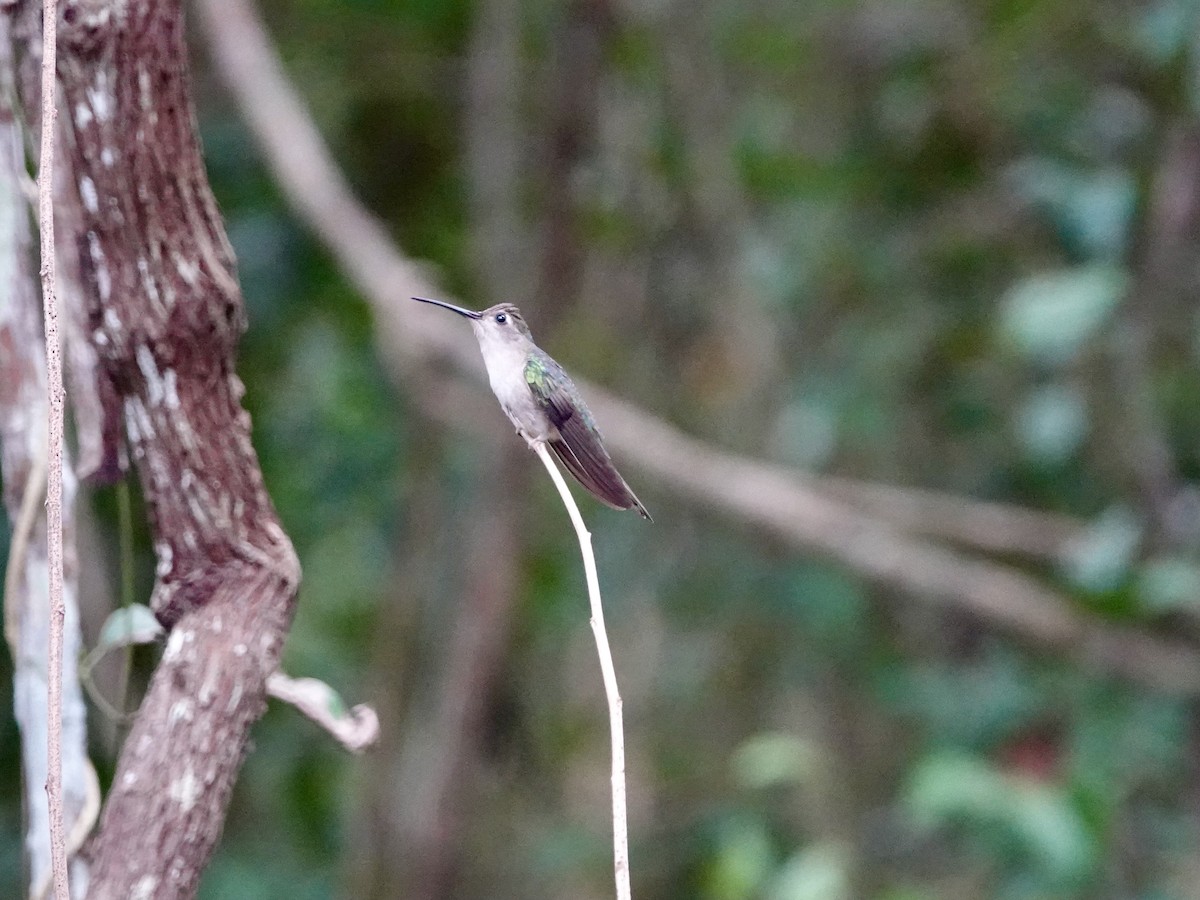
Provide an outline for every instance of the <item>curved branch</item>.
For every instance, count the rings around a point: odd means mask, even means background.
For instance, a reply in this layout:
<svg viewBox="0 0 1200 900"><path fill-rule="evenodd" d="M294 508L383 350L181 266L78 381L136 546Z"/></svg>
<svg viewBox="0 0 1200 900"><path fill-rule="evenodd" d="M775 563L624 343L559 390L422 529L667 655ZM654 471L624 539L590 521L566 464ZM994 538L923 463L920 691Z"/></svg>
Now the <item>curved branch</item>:
<svg viewBox="0 0 1200 900"><path fill-rule="evenodd" d="M1069 516L1002 503L977 501L935 491L867 482L831 476L812 479L813 487L827 497L850 505L869 516L903 530L989 553L1018 556L1057 563L1066 559L1071 547L1083 537L1085 524Z"/></svg>
<svg viewBox="0 0 1200 900"><path fill-rule="evenodd" d="M278 670L267 679L266 687L269 695L292 706L331 735L349 752L360 753L377 744L380 729L378 715L370 705L360 704L347 710L340 697L324 682L311 678L293 678Z"/></svg>

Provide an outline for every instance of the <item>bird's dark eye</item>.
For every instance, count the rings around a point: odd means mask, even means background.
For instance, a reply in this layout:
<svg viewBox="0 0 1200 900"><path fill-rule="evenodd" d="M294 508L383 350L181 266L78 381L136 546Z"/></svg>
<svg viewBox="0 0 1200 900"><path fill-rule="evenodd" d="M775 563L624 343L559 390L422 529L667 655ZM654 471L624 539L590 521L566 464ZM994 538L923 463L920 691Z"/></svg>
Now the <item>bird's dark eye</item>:
<svg viewBox="0 0 1200 900"><path fill-rule="evenodd" d="M507 316L503 313L500 313L495 316L495 321L500 324L504 324L507 320Z"/></svg>

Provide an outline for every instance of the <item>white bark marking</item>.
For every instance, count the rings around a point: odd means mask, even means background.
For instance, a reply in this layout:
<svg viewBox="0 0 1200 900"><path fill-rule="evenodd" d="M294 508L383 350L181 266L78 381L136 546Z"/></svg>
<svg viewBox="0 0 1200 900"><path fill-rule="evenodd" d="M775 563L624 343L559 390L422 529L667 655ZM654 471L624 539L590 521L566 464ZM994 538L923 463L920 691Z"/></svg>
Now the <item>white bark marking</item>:
<svg viewBox="0 0 1200 900"><path fill-rule="evenodd" d="M213 666L207 669L205 675L204 679L197 693L197 699L201 705L207 707L215 699L216 693L216 684L221 673L217 667Z"/></svg>
<svg viewBox="0 0 1200 900"><path fill-rule="evenodd" d="M182 698L171 705L168 714L168 720L169 724L173 725L178 722L192 722L194 707L191 698Z"/></svg>
<svg viewBox="0 0 1200 900"><path fill-rule="evenodd" d="M173 661L180 656L183 651L185 644L192 642L195 638L194 633L187 629L181 629L177 628L172 631L163 654L162 662L167 663Z"/></svg>
<svg viewBox="0 0 1200 900"><path fill-rule="evenodd" d="M161 579L170 574L173 568L173 547L168 541L158 541L155 545L155 549L158 560L156 567L156 576Z"/></svg>
<svg viewBox="0 0 1200 900"><path fill-rule="evenodd" d="M145 875L135 883L130 892L130 900L152 900L155 895L159 882L158 878L153 875Z"/></svg>
<svg viewBox="0 0 1200 900"><path fill-rule="evenodd" d="M142 109L149 112L149 124L153 125L157 120L157 110L152 89L152 80L150 74L146 68L139 66L138 73L139 101Z"/></svg>
<svg viewBox="0 0 1200 900"><path fill-rule="evenodd" d="M89 251L92 261L96 284L98 293L102 302L106 305L111 295L111 276L108 271L106 259L97 234L93 231L88 231L87 236Z"/></svg>
<svg viewBox="0 0 1200 900"><path fill-rule="evenodd" d="M82 201L85 207L89 212L94 214L98 212L99 208L98 195L96 187L92 179L85 175L80 178L79 185L80 193Z"/></svg>
<svg viewBox="0 0 1200 900"><path fill-rule="evenodd" d="M149 406L158 406L162 404L165 396L162 377L157 368L156 362L148 346L140 343L136 348L135 353L139 368L146 382Z"/></svg>
<svg viewBox="0 0 1200 900"><path fill-rule="evenodd" d="M196 287L199 281L200 267L197 261L186 259L176 254L175 258L176 268L180 276L189 287Z"/></svg>
<svg viewBox="0 0 1200 900"><path fill-rule="evenodd" d="M166 308L162 301L157 285L150 271L149 265L144 257L138 257L137 265L145 292L152 305L161 313L166 313Z"/></svg>
<svg viewBox="0 0 1200 900"><path fill-rule="evenodd" d="M140 437L142 442L146 441L154 437L155 429L147 408L139 397L129 397L126 403L126 423L132 440L135 431ZM135 449L141 449L144 443L136 443Z"/></svg>
<svg viewBox="0 0 1200 900"><path fill-rule="evenodd" d="M171 410L178 410L180 406L180 401L177 389L177 375L174 369L168 369L163 372L164 402L167 408Z"/></svg>
<svg viewBox="0 0 1200 900"><path fill-rule="evenodd" d="M109 88L107 71L102 68L97 70L93 84L85 88L92 115L98 123L108 122L112 114L113 102L112 94Z"/></svg>

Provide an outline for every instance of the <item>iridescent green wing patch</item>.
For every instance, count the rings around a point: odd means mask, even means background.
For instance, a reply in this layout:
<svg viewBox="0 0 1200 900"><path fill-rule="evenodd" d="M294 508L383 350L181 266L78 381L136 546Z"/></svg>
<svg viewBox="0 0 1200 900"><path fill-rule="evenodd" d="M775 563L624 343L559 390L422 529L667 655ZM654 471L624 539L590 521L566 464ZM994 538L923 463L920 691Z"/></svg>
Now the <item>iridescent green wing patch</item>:
<svg viewBox="0 0 1200 900"><path fill-rule="evenodd" d="M543 406L548 401L552 388L548 382L546 361L535 354L531 354L526 361L524 372L524 379Z"/></svg>
<svg viewBox="0 0 1200 900"><path fill-rule="evenodd" d="M551 358L542 354L532 353L526 361L524 372L525 380L539 405L549 416L556 426L560 426L569 418L576 417L589 429L596 430L595 422L573 382L560 365Z"/></svg>
<svg viewBox="0 0 1200 900"><path fill-rule="evenodd" d="M523 374L532 396L560 434L547 443L563 464L586 489L603 502L618 509L630 508L639 504L611 462L591 414L571 379L555 361L542 353L533 352L527 358Z"/></svg>

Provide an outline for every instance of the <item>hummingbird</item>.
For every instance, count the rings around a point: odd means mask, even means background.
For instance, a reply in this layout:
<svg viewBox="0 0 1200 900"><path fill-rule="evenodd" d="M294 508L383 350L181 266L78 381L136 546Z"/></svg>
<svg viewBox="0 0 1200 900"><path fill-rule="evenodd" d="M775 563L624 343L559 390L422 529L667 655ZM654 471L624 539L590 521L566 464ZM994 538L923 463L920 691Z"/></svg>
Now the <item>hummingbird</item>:
<svg viewBox="0 0 1200 900"><path fill-rule="evenodd" d="M530 330L517 306L504 302L481 311L468 310L442 301L415 297L417 301L437 305L470 319L486 366L492 390L520 436L533 448L543 442L582 486L602 503L615 509L636 509L641 516L652 522L648 512L613 465L595 421L578 390L563 368L535 343Z"/></svg>

